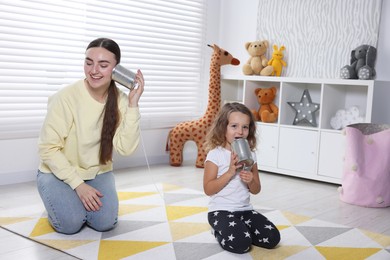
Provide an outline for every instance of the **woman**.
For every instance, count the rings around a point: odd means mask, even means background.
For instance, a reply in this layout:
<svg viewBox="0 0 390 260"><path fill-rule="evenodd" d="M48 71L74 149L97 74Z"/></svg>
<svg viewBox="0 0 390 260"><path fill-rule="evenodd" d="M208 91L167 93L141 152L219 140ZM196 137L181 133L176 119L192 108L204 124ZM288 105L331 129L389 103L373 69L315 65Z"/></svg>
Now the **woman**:
<svg viewBox="0 0 390 260"><path fill-rule="evenodd" d="M57 93L49 98L47 114L39 137L39 153L41 161L38 172L37 179L38 190L48 213L49 222L56 231L65 234L73 234L79 231L85 224L98 231L106 231L115 227L118 219L118 200L113 173L112 158L114 149L122 155L129 155L136 149L139 142L139 125L140 115L138 107L138 102L144 90L144 81L142 73L138 69L135 80L138 86L127 95L118 89L115 83L111 78L113 68L120 62L121 55L119 45L111 39L100 38L91 42L86 49L84 65L85 79L76 82L62 89Z"/></svg>

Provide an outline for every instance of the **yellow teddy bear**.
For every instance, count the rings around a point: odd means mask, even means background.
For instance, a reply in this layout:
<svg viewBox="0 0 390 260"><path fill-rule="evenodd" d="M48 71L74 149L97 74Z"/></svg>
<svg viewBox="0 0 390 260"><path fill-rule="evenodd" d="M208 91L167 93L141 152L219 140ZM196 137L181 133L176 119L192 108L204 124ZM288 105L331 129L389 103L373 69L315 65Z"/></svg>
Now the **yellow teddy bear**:
<svg viewBox="0 0 390 260"><path fill-rule="evenodd" d="M282 45L278 50L278 45L273 45L273 49L274 51L272 55L272 59L269 60L268 65L269 65L273 66L273 71L271 75L274 76L281 76L282 69L283 65L284 67L288 65L287 64L283 59L284 55L283 54L284 49L285 51L285 46Z"/></svg>

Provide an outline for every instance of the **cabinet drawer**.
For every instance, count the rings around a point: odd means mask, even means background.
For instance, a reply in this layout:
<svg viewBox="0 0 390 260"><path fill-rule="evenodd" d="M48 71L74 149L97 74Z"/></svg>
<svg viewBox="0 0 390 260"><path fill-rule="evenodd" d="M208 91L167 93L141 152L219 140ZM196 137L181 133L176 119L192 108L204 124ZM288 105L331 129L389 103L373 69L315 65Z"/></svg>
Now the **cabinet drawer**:
<svg viewBox="0 0 390 260"><path fill-rule="evenodd" d="M321 132L320 142L319 163L318 174L322 176L331 177L341 179L343 167L345 150L345 135L339 133Z"/></svg>
<svg viewBox="0 0 390 260"><path fill-rule="evenodd" d="M261 169L261 166L275 167L277 166L278 146L278 139L279 131L277 126L269 126L262 124L257 124L257 147L256 151L258 167Z"/></svg>

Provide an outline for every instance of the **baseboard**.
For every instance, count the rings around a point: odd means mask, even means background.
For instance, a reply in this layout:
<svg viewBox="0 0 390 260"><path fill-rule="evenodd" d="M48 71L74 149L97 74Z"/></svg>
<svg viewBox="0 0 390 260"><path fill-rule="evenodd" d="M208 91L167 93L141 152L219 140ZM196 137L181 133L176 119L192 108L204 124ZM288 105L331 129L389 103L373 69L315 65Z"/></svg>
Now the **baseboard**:
<svg viewBox="0 0 390 260"><path fill-rule="evenodd" d="M114 157L114 170L118 170L127 168L145 166L148 164L150 165L163 164L169 164L169 155L148 156L146 159L144 155L138 155L136 156L129 156L125 157L117 156ZM34 181L36 180L37 169L33 169L31 170L22 171L16 172L4 172L0 174L1 178L0 179L0 186ZM191 152L185 154L185 158L195 158L197 155Z"/></svg>
<svg viewBox="0 0 390 260"><path fill-rule="evenodd" d="M7 185L20 183L34 181L36 177L37 171L31 170L29 171L13 172L5 173L1 173L0 185Z"/></svg>

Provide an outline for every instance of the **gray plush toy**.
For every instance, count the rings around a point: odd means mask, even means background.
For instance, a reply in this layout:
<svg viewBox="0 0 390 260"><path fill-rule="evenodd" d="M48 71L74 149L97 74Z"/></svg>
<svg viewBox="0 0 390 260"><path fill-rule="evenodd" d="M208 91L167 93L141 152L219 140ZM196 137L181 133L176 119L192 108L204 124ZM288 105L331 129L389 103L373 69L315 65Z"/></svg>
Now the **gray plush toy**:
<svg viewBox="0 0 390 260"><path fill-rule="evenodd" d="M340 76L343 79L360 79L364 80L373 79L376 74L374 67L376 58L376 54L377 52L375 47L368 45L359 45L356 49L352 50L351 55L350 65L347 65L342 68L341 67Z"/></svg>

